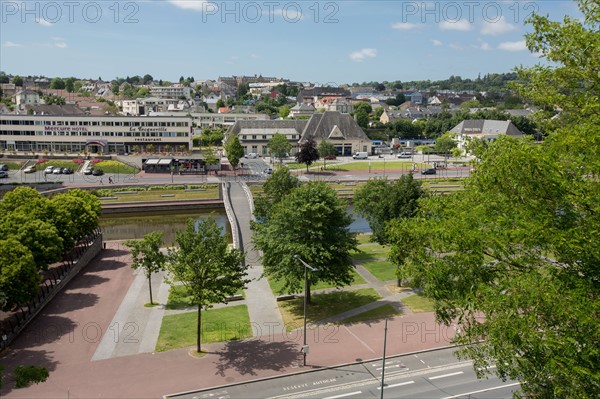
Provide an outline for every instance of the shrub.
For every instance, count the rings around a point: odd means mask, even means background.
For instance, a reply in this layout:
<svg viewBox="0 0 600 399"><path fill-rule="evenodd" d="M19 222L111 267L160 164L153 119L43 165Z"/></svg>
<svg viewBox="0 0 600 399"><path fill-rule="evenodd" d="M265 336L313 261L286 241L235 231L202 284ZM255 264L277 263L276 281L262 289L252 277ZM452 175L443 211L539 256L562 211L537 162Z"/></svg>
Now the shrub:
<svg viewBox="0 0 600 399"><path fill-rule="evenodd" d="M34 383L38 384L38 383L46 381L49 375L47 368L40 366L41 367L31 366L19 366L15 367L14 374L14 379L16 384L16 388L21 388L26 387Z"/></svg>

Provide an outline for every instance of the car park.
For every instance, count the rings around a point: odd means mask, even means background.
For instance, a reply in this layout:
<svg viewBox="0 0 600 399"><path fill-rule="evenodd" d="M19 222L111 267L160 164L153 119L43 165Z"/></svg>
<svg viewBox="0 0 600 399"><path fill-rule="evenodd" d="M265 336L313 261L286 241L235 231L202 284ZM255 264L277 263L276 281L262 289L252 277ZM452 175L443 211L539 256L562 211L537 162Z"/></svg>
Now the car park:
<svg viewBox="0 0 600 399"><path fill-rule="evenodd" d="M256 153L249 153L245 155L245 158L250 159L254 159L258 158L258 154Z"/></svg>
<svg viewBox="0 0 600 399"><path fill-rule="evenodd" d="M62 171L63 174L73 174L73 169L71 168L63 168Z"/></svg>
<svg viewBox="0 0 600 399"><path fill-rule="evenodd" d="M102 176L104 174L103 170L99 169L93 169L92 174L94 176Z"/></svg>
<svg viewBox="0 0 600 399"><path fill-rule="evenodd" d="M93 173L93 168L90 166L86 167L83 171L83 174L86 175L92 175Z"/></svg>
<svg viewBox="0 0 600 399"><path fill-rule="evenodd" d="M45 174L52 174L54 170L54 167L53 166L49 166L45 168L44 173Z"/></svg>
<svg viewBox="0 0 600 399"><path fill-rule="evenodd" d="M9 169L8 165L4 164L0 164L0 171L8 171Z"/></svg>
<svg viewBox="0 0 600 399"><path fill-rule="evenodd" d="M412 156L412 154L408 152L400 152L397 156L397 158L411 158Z"/></svg>
<svg viewBox="0 0 600 399"><path fill-rule="evenodd" d="M55 167L52 172L52 174L59 175L57 174L62 174L62 168L58 167Z"/></svg>
<svg viewBox="0 0 600 399"><path fill-rule="evenodd" d="M1 170L0 171L0 178L7 178L8 176L8 172Z"/></svg>
<svg viewBox="0 0 600 399"><path fill-rule="evenodd" d="M28 173L35 173L36 171L36 167L35 165L32 165L28 166L22 171L27 174Z"/></svg>
<svg viewBox="0 0 600 399"><path fill-rule="evenodd" d="M435 175L436 173L436 169L434 168L429 168L422 171L421 170L421 174L426 175Z"/></svg>

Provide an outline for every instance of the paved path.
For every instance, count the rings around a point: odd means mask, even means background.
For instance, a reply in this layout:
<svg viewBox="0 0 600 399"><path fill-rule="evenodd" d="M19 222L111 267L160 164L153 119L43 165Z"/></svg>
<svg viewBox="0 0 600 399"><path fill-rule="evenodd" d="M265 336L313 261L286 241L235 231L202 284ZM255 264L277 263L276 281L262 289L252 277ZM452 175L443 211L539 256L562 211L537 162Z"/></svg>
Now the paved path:
<svg viewBox="0 0 600 399"><path fill-rule="evenodd" d="M246 263L248 267L248 277L251 281L247 286L245 292L245 299L253 331L254 336L268 335L274 329L281 332L284 324L275 298L266 279L263 275L264 270L260 262L260 257L252 243L252 232L250 228L250 222L252 218L251 197L249 197L249 191L244 189L243 183L229 183L229 197L239 230L239 244L246 254Z"/></svg>

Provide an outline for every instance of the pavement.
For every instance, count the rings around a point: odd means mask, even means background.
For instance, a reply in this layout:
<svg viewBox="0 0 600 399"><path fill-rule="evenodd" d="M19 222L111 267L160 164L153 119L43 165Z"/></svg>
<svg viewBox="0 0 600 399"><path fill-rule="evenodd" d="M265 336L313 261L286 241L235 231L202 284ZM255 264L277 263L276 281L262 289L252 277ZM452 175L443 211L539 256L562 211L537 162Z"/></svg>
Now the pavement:
<svg viewBox="0 0 600 399"><path fill-rule="evenodd" d="M154 353L163 316L170 313L164 307L168 297L168 288L160 273L152 277L152 285L158 307L143 307L148 301L148 282L142 271L131 270L131 256L121 241L107 242L106 248L51 302L2 356L1 361L5 368L5 383L0 395L12 398L92 398L158 398L164 394L205 388L381 357L383 345L383 321L340 325L332 323L387 303L393 304L402 313L389 321L387 352L388 356L446 346L454 334L453 327L438 326L432 313L411 314L399 301L410 292L394 293L358 264L357 271L382 297L381 301L335 316L309 327L306 338L310 347L307 366L302 366L302 355L299 351L303 341L302 329L290 331L285 329L274 297L265 278L256 251L252 248L249 226L251 207L247 191L241 183L232 183L230 190L230 198L240 229L240 246L246 251L251 281L244 296L255 336L251 339L203 345L208 354L200 358L190 355L190 348ZM10 374L16 365L44 365L50 372L50 378L44 383L21 389L15 389Z"/></svg>

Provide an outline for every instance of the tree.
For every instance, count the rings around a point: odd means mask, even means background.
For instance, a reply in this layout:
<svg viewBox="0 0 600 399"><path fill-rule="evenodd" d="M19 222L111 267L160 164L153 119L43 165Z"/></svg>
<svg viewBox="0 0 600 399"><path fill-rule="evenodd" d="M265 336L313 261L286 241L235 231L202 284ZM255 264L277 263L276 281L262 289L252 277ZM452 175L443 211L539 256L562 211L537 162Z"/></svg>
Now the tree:
<svg viewBox="0 0 600 399"><path fill-rule="evenodd" d="M152 75L148 74L147 74L143 76L142 83L146 85L147 84L151 83L153 80L153 79Z"/></svg>
<svg viewBox="0 0 600 399"><path fill-rule="evenodd" d="M227 153L227 157L229 162L235 169L239 163L240 159L244 156L244 148L241 144L237 136L233 136L233 137L229 139L225 147Z"/></svg>
<svg viewBox="0 0 600 399"><path fill-rule="evenodd" d="M268 178L263 185L262 195L257 196L255 199L255 205L254 214L257 220L264 220L268 218L268 214L273 205L277 203L294 189L298 187L300 183L297 177L292 175L287 167L279 167Z"/></svg>
<svg viewBox="0 0 600 399"><path fill-rule="evenodd" d="M402 218L410 218L414 216L418 208L418 201L426 195L420 181L414 179L412 174L403 175L398 179L394 181L390 181L386 179L371 179L367 183L356 190L354 201L356 211L368 221L373 233L372 240L377 242L382 245L390 244L386 229L387 222L393 219Z"/></svg>
<svg viewBox="0 0 600 399"><path fill-rule="evenodd" d="M291 109L289 105L286 104L280 107L279 108L279 113L280 117L284 119L288 117Z"/></svg>
<svg viewBox="0 0 600 399"><path fill-rule="evenodd" d="M219 98L216 103L216 107L219 108L225 107L226 105L224 101L222 100L224 99Z"/></svg>
<svg viewBox="0 0 600 399"><path fill-rule="evenodd" d="M41 280L32 254L28 249L14 238L0 239L0 297L2 297L4 302L2 305L3 310L9 309L16 305L24 304L34 299L37 294Z"/></svg>
<svg viewBox="0 0 600 399"><path fill-rule="evenodd" d="M272 156L279 159L281 165L283 159L288 155L292 148L292 145L286 137L286 136L276 132L268 143L268 147L271 155Z"/></svg>
<svg viewBox="0 0 600 399"><path fill-rule="evenodd" d="M397 221L391 229L394 241L393 256L399 267L399 273L436 300L438 317L446 323L459 322L462 332L454 341L464 345L460 353L473 359L477 371L494 364L499 377L519 380L524 397L596 398L600 385L600 355L597 348L600 283L600 250L594 238L600 229L600 205L598 201L600 166L600 150L597 127L600 123L600 99L597 95L600 46L600 15L596 2L582 0L578 3L585 20L566 18L561 24L535 14L529 19L535 31L526 36L527 47L552 62L519 71L521 96L541 107L540 120L548 130L548 138L541 144L503 137L483 148L478 166L462 192L425 199L416 219ZM556 118L548 118L556 113L555 105L562 109Z"/></svg>
<svg viewBox="0 0 600 399"><path fill-rule="evenodd" d="M74 85L75 79L73 78L69 78L65 80L65 88L67 92L71 93L75 91L75 89Z"/></svg>
<svg viewBox="0 0 600 399"><path fill-rule="evenodd" d="M310 137L308 140L301 144L300 150L296 154L296 160L298 163L302 163L306 164L307 170L311 164L319 159L319 154L316 145L315 141Z"/></svg>
<svg viewBox="0 0 600 399"><path fill-rule="evenodd" d="M363 111L368 115L369 114L372 112L372 107L370 103L366 102L359 102L354 105L354 112L357 113Z"/></svg>
<svg viewBox="0 0 600 399"><path fill-rule="evenodd" d="M197 306L197 352L201 352L201 336L202 326L201 311L211 308L213 304L226 302L226 298L235 294L238 290L243 289L248 281L244 278L247 274L246 268L243 264L244 255L239 249L229 249L227 238L212 216L198 220L188 219L185 230L177 233L176 238L177 248L168 248L168 260L167 267L175 279L181 282L192 299L192 303Z"/></svg>
<svg viewBox="0 0 600 399"><path fill-rule="evenodd" d="M355 111L355 116L357 124L362 128L365 129L369 127L369 116L365 111L361 109L362 110Z"/></svg>
<svg viewBox="0 0 600 399"><path fill-rule="evenodd" d="M58 77L56 77L51 80L49 88L53 89L65 90L65 83L63 79Z"/></svg>
<svg viewBox="0 0 600 399"><path fill-rule="evenodd" d="M19 76L15 76L14 78L13 76L13 84L15 84L15 86L22 87L23 85L23 78Z"/></svg>
<svg viewBox="0 0 600 399"><path fill-rule="evenodd" d="M52 94L45 96L42 97L44 104L49 105L65 105L66 101L64 97L59 96Z"/></svg>
<svg viewBox="0 0 600 399"><path fill-rule="evenodd" d="M131 265L134 270L143 269L148 281L150 301L151 306L153 303L151 278L152 274L164 270L166 258L160 249L163 243L162 237L164 233L161 231L154 231L144 235L143 240L128 240L123 244L131 249L132 261Z"/></svg>
<svg viewBox="0 0 600 399"><path fill-rule="evenodd" d="M323 158L324 160L324 167L326 170L326 161L327 157L330 157L335 156L338 154L337 150L334 145L330 142L326 140L322 140L319 144L318 148L319 156Z"/></svg>
<svg viewBox="0 0 600 399"><path fill-rule="evenodd" d="M213 146L208 146L204 151L203 158L204 162L208 165L215 165L219 163L219 158L218 158L215 150Z"/></svg>
<svg viewBox="0 0 600 399"><path fill-rule="evenodd" d="M452 133L447 133L436 139L434 147L434 151L438 153L442 153L448 156L452 149L457 147L457 143L454 139Z"/></svg>
<svg viewBox="0 0 600 399"><path fill-rule="evenodd" d="M310 274L307 289L307 300L310 304L310 286L320 281L328 282L338 287L350 284L354 267L349 252L358 248L355 233L350 232L348 228L353 220L346 211L346 204L338 198L334 190L322 182L309 182L294 189L273 206L266 221L253 224L255 232L253 237L254 245L263 252L262 260L266 275L284 283L283 292L298 292L303 285L304 279L304 269L294 256L297 255L319 271Z"/></svg>

